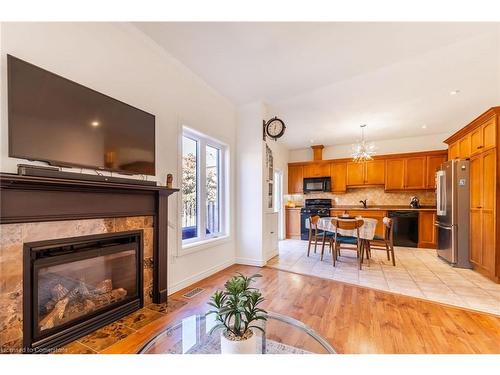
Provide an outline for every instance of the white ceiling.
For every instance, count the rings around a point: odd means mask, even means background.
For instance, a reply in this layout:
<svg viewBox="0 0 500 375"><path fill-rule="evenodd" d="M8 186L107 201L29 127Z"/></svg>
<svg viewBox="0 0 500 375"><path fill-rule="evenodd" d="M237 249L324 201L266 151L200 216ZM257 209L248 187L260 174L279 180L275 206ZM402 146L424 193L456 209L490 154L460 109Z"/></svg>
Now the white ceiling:
<svg viewBox="0 0 500 375"><path fill-rule="evenodd" d="M288 126L283 140L289 148L307 147L311 142L331 145L355 142L359 137L359 124L367 123L367 138L371 140L388 139L451 132L457 129L489 107L500 104L500 28L498 23L176 23L160 22L134 24L215 89L238 105L256 101L264 101L272 113L281 117ZM449 92L459 88L460 94L451 97Z"/></svg>

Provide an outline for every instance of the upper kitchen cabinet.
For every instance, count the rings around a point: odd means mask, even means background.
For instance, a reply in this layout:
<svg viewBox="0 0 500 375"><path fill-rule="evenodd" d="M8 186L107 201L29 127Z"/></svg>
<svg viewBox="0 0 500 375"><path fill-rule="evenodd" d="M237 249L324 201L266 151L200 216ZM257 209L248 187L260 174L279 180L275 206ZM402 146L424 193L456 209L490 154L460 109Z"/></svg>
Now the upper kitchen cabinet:
<svg viewBox="0 0 500 375"><path fill-rule="evenodd" d="M348 162L347 165L347 185L350 186L356 186L363 185L365 180L365 170L364 163L352 162Z"/></svg>
<svg viewBox="0 0 500 375"><path fill-rule="evenodd" d="M293 163L289 163L288 182L288 190L290 194L303 192L303 178L331 177L331 193L345 193L348 188L358 188L372 186L385 186L385 190L390 191L435 189L434 175L437 168L446 158L446 150L400 154L384 155L377 155L375 159L363 162L355 162L348 158L340 159Z"/></svg>
<svg viewBox="0 0 500 375"><path fill-rule="evenodd" d="M433 155L431 156L427 156L426 165L427 163L427 167L426 188L429 189L435 189L436 187L436 178L435 180L436 173L441 164L447 160L445 159L447 159L445 155Z"/></svg>
<svg viewBox="0 0 500 375"><path fill-rule="evenodd" d="M417 190L426 188L426 161L427 161L425 156L421 156L417 157L412 157L405 160L406 163L405 168L405 189L410 190Z"/></svg>
<svg viewBox="0 0 500 375"><path fill-rule="evenodd" d="M350 186L373 185L383 185L385 181L385 160L378 159L364 162L347 162L347 185Z"/></svg>
<svg viewBox="0 0 500 375"><path fill-rule="evenodd" d="M321 163L315 162L317 163L311 163L303 166L303 178L325 177L330 176L330 163L324 163L326 162Z"/></svg>
<svg viewBox="0 0 500 375"><path fill-rule="evenodd" d="M471 146L470 145L471 150L470 155L476 155L495 147L496 145L496 117L492 117L487 120L482 125L477 127L470 132Z"/></svg>
<svg viewBox="0 0 500 375"><path fill-rule="evenodd" d="M402 159L390 159L386 160L385 177L385 190L404 190L405 186L405 177L404 173L405 167L405 159L401 158Z"/></svg>
<svg viewBox="0 0 500 375"><path fill-rule="evenodd" d="M288 194L300 193L304 192L303 191L303 165L288 165Z"/></svg>
<svg viewBox="0 0 500 375"><path fill-rule="evenodd" d="M446 151L430 151L426 153L416 153L410 154L406 157L401 157L389 158L386 160L385 183L385 191L418 190L435 189L435 173L440 164L446 160Z"/></svg>
<svg viewBox="0 0 500 375"><path fill-rule="evenodd" d="M459 145L458 141L449 145L448 152L448 160L457 159L459 158Z"/></svg>
<svg viewBox="0 0 500 375"><path fill-rule="evenodd" d="M333 193L345 193L347 186L347 162L340 162L338 163L331 163L330 167L331 175L331 184Z"/></svg>
<svg viewBox="0 0 500 375"><path fill-rule="evenodd" d="M480 131L476 134L467 134L461 138L450 144L448 150L448 160L459 159L466 159L470 158L470 156L474 154L472 151L478 145L482 142L480 141L481 137Z"/></svg>
<svg viewBox="0 0 500 375"><path fill-rule="evenodd" d="M385 160L374 160L365 162L365 184L370 185L384 185L385 181Z"/></svg>
<svg viewBox="0 0 500 375"><path fill-rule="evenodd" d="M483 151L485 151L496 147L496 125L497 117L493 117L489 120L481 127L483 140L482 147L483 145Z"/></svg>
<svg viewBox="0 0 500 375"><path fill-rule="evenodd" d="M460 159L466 159L470 158L471 154L471 146L470 141L471 143L471 138L469 134L468 134L458 141L458 155Z"/></svg>

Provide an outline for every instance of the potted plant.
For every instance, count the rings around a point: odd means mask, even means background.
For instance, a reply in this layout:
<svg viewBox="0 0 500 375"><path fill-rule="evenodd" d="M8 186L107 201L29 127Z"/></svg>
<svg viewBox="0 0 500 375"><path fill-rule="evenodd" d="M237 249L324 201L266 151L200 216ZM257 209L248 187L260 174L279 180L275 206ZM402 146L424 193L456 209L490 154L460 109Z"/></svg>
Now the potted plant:
<svg viewBox="0 0 500 375"><path fill-rule="evenodd" d="M265 300L258 289L250 287L250 284L262 275L257 274L247 277L239 273L226 282L224 291L216 291L208 304L215 309L207 312L207 314L215 314L218 324L211 329L210 334L216 330L221 329L221 354L253 354L257 353L257 342L254 330L257 329L264 332L262 328L255 323L259 320L267 320L266 316L267 312L257 306Z"/></svg>

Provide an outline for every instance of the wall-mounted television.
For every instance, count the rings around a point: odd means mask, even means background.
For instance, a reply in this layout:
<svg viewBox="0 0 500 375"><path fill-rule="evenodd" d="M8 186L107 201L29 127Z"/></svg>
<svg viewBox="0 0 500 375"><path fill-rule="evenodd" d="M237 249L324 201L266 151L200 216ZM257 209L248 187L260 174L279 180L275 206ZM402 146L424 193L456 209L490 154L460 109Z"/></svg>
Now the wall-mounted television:
<svg viewBox="0 0 500 375"><path fill-rule="evenodd" d="M128 174L155 175L155 116L151 114L43 69L8 54L8 114L9 136L9 157L48 162L51 165L105 170Z"/></svg>

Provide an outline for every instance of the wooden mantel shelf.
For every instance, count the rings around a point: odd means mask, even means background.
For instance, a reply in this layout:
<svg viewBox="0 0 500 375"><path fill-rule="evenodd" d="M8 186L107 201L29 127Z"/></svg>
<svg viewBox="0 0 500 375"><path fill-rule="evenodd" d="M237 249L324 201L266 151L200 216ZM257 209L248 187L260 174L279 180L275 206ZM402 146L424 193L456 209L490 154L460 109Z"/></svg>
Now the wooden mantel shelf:
<svg viewBox="0 0 500 375"><path fill-rule="evenodd" d="M154 186L64 179L40 177L22 176L16 174L0 173L0 224L24 223L35 222L140 216L152 216L154 223L153 284L153 301L157 303L165 302L167 298L167 273L168 251L167 247L168 217L168 197L180 189L171 189L161 186Z"/></svg>
<svg viewBox="0 0 500 375"><path fill-rule="evenodd" d="M169 195L178 191L176 188L172 189L161 186L151 185L129 184L116 183L69 179L59 179L44 177L36 177L5 173L0 173L0 183L3 188L8 188L11 186L21 184L25 186L31 185L33 184L38 186L43 185L73 187L81 189L85 187L98 188L126 190L140 190L161 191Z"/></svg>

